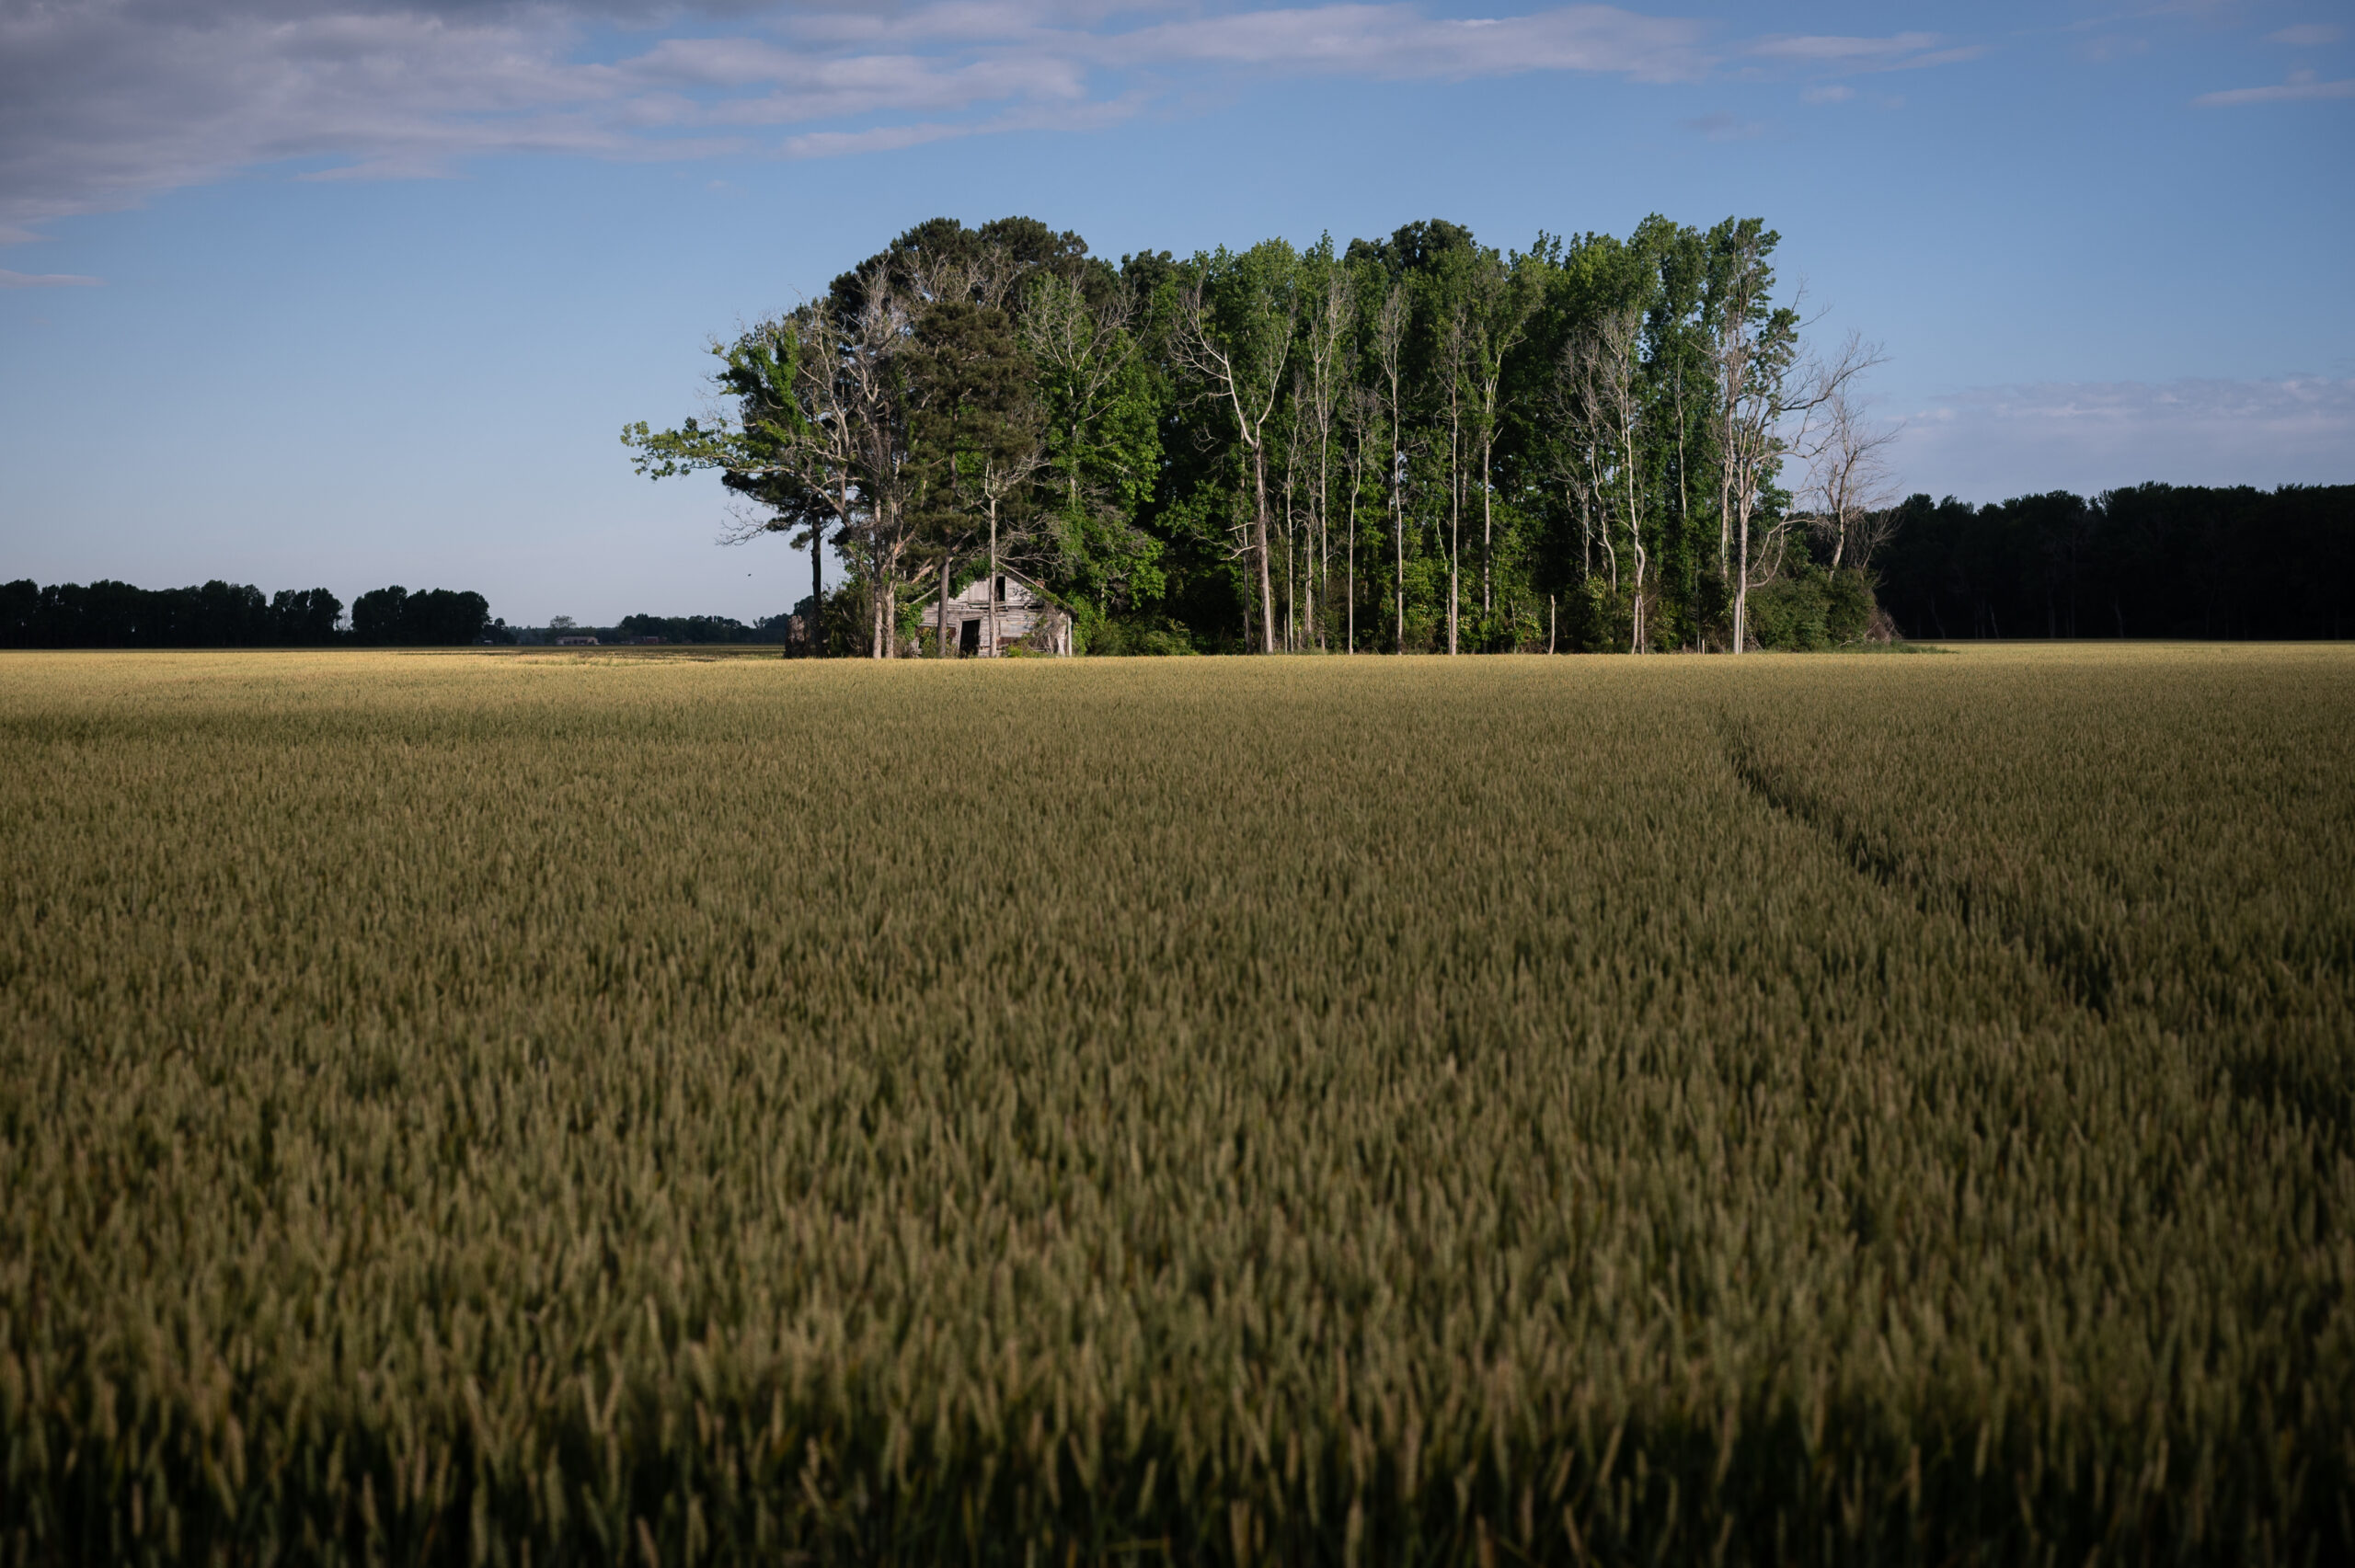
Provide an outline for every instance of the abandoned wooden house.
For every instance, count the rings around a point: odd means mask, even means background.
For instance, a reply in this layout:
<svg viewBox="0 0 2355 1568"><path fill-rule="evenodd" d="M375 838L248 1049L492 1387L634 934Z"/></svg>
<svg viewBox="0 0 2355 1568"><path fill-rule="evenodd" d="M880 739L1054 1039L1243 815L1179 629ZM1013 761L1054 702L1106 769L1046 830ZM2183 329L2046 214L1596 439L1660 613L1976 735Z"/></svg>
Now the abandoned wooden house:
<svg viewBox="0 0 2355 1568"><path fill-rule="evenodd" d="M1074 653L1073 619L1070 612L1040 586L1010 567L1002 567L997 578L994 639L989 635L992 611L991 579L982 576L948 598L946 621L949 647L959 657L987 657L1016 652L1067 657ZM918 622L920 640L930 642L942 623L937 595L924 601Z"/></svg>

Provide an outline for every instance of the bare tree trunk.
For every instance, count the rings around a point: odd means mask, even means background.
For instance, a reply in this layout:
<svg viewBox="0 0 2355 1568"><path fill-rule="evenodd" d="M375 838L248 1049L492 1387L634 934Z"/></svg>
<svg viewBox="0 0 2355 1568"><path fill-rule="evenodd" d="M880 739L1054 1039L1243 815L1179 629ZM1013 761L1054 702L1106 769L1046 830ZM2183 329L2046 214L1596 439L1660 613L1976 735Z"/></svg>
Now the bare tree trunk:
<svg viewBox="0 0 2355 1568"><path fill-rule="evenodd" d="M936 657L942 658L951 658L948 637L948 622L952 565L950 557L944 554L939 567L939 590L936 605Z"/></svg>
<svg viewBox="0 0 2355 1568"><path fill-rule="evenodd" d="M1607 578L1612 593L1615 596L1620 588L1618 558L1608 513L1607 492L1604 488L1601 472L1598 464L1594 469L1595 509L1601 513L1600 525L1595 531L1606 557Z"/></svg>
<svg viewBox="0 0 2355 1568"><path fill-rule="evenodd" d="M1681 548L1689 548L1691 534L1689 517L1689 487L1686 465L1686 422L1684 418L1682 383L1682 357L1680 352L1675 380L1675 412L1677 422L1677 464L1679 485L1678 540ZM1697 621L1697 590L1692 607ZM1697 581L1697 574L1691 574L1688 567L1688 576Z"/></svg>
<svg viewBox="0 0 2355 1568"><path fill-rule="evenodd" d="M1396 633L1395 652L1400 656L1406 652L1404 634L1403 464L1398 446L1400 436L1396 385L1394 376L1392 398L1392 432L1389 455L1391 503L1394 520L1394 538L1396 560Z"/></svg>
<svg viewBox="0 0 2355 1568"><path fill-rule="evenodd" d="M1626 372L1628 398L1626 406L1631 411L1625 423L1626 436L1625 469L1627 489L1627 513L1635 567L1635 587L1632 615L1631 653L1648 652L1645 592L1648 557L1641 536L1641 515L1637 487L1637 452L1633 411L1633 366L1629 365Z"/></svg>
<svg viewBox="0 0 2355 1568"><path fill-rule="evenodd" d="M1354 656L1354 616L1356 595L1356 583L1354 568L1354 552L1358 502L1358 488L1353 470L1350 495L1348 534L1345 542L1347 552L1348 604L1346 621L1346 652Z"/></svg>
<svg viewBox="0 0 2355 1568"><path fill-rule="evenodd" d="M1632 612L1631 652L1638 654L1648 651L1646 620L1645 585L1648 557L1640 534L1640 515L1637 510L1633 474L1634 463L1629 463L1629 521L1632 551L1635 560L1635 585Z"/></svg>
<svg viewBox="0 0 2355 1568"><path fill-rule="evenodd" d="M1286 651L1298 651L1300 641L1298 612L1299 589L1294 533L1292 516L1288 505L1285 529L1287 552L1286 591L1286 607L1284 644Z"/></svg>
<svg viewBox="0 0 2355 1568"><path fill-rule="evenodd" d="M1451 474L1451 507L1449 567L1448 650L1451 657L1458 654L1458 626L1461 598L1460 584L1461 485L1460 465L1457 460L1455 434L1451 432L1451 469L1458 471Z"/></svg>
<svg viewBox="0 0 2355 1568"><path fill-rule="evenodd" d="M1726 571L1726 553L1733 544L1733 394L1729 391L1723 395L1726 400L1726 433L1717 464L1717 574L1723 578Z"/></svg>
<svg viewBox="0 0 2355 1568"><path fill-rule="evenodd" d="M1449 559L1448 651L1451 657L1458 654L1458 628L1461 600L1460 584L1460 549L1462 495L1460 382L1460 374L1452 381L1449 465L1450 473L1450 536Z"/></svg>
<svg viewBox="0 0 2355 1568"><path fill-rule="evenodd" d="M987 652L992 658L1000 656L999 633L1000 592L997 497L989 497L989 533Z"/></svg>
<svg viewBox="0 0 2355 1568"><path fill-rule="evenodd" d="M1298 543L1298 566L1290 566L1293 546L1288 543L1288 570L1297 571L1300 609L1293 636L1294 650L1306 649L1314 636L1316 616L1316 583L1312 558L1315 542L1315 527L1313 509L1305 523L1306 533Z"/></svg>
<svg viewBox="0 0 2355 1568"><path fill-rule="evenodd" d="M1254 472L1257 504L1257 531L1262 620L1263 652L1271 654L1276 650L1264 444L1256 441L1253 446Z"/></svg>
<svg viewBox="0 0 2355 1568"><path fill-rule="evenodd" d="M1741 505L1739 509L1738 570L1736 583L1731 651L1739 655L1747 648L1746 603L1749 571L1749 508Z"/></svg>
<svg viewBox="0 0 2355 1568"><path fill-rule="evenodd" d="M1395 652L1403 655L1406 650L1404 639L1404 578L1402 481L1396 471L1398 462L1394 451L1392 483L1392 504L1396 554L1396 624ZM1394 418L1394 443L1396 439L1396 421Z"/></svg>
<svg viewBox="0 0 2355 1568"><path fill-rule="evenodd" d="M1294 652L1307 647L1315 617L1315 581L1307 561L1308 543L1299 540L1288 528L1287 552L1289 644ZM1309 530L1313 540L1313 521Z"/></svg>
<svg viewBox="0 0 2355 1568"><path fill-rule="evenodd" d="M1298 518L1295 499L1297 493L1298 407L1294 404L1292 437L1288 441L1283 481L1283 529L1286 545L1286 585L1283 646L1287 652L1299 651L1301 640L1298 603L1301 595L1296 548Z"/></svg>
<svg viewBox="0 0 2355 1568"><path fill-rule="evenodd" d="M1689 486L1687 482L1686 432L1682 387L1682 363L1680 358L1675 379L1674 405L1677 422L1680 529L1689 531Z"/></svg>
<svg viewBox="0 0 2355 1568"><path fill-rule="evenodd" d="M1319 597L1327 607L1324 613L1328 615L1331 594L1329 573L1329 498L1330 439L1329 429L1320 432L1318 492L1312 521L1316 541L1316 577ZM1326 650L1328 643L1325 624L1316 614L1312 604L1311 620L1319 651Z"/></svg>
<svg viewBox="0 0 2355 1568"><path fill-rule="evenodd" d="M1492 612L1492 600L1493 508L1491 488L1492 441L1484 439L1481 473L1483 494L1483 608L1484 620Z"/></svg>

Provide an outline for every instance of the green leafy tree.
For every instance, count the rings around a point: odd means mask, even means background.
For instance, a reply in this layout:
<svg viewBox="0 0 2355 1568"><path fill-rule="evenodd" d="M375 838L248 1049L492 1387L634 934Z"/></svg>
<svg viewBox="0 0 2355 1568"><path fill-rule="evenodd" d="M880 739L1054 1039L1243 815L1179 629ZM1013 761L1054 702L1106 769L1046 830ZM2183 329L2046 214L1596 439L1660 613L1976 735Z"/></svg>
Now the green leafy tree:
<svg viewBox="0 0 2355 1568"><path fill-rule="evenodd" d="M1056 271L1037 275L1025 293L1020 340L1035 376L1046 446L1040 506L1053 532L1053 557L1049 568L1057 587L1078 601L1097 628L1115 608L1156 601L1166 587L1163 542L1140 525L1161 474L1160 402L1133 330L1141 303L1116 279L1097 279L1094 290Z"/></svg>
<svg viewBox="0 0 2355 1568"><path fill-rule="evenodd" d="M1000 651L997 641L1001 555L1028 535L1025 527L1032 514L1030 482L1045 460L1043 423L1029 364L1020 353L1013 325L1001 308L954 297L936 300L915 317L913 335L912 493L922 498L922 520L936 551L940 587L938 651L948 654L947 603L955 559L976 535L985 542L991 613L986 624L985 649L993 658Z"/></svg>

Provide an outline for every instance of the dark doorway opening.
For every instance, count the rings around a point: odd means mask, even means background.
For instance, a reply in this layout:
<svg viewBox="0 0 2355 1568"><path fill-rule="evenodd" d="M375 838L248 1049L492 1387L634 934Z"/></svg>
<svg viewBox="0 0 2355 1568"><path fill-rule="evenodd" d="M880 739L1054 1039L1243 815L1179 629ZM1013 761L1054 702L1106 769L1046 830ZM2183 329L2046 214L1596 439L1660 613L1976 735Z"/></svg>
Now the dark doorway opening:
<svg viewBox="0 0 2355 1568"><path fill-rule="evenodd" d="M962 622L959 639L959 653L966 656L977 655L981 647L982 620L978 619L969 619Z"/></svg>

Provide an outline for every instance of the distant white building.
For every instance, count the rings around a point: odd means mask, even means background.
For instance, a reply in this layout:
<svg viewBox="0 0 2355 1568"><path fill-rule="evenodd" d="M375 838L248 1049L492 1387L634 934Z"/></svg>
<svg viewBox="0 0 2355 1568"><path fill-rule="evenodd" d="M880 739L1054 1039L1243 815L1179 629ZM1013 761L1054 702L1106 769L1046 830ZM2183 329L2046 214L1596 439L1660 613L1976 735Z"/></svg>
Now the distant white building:
<svg viewBox="0 0 2355 1568"><path fill-rule="evenodd" d="M600 639L593 635L559 635L554 640L557 647L593 647L600 646Z"/></svg>
<svg viewBox="0 0 2355 1568"><path fill-rule="evenodd" d="M1068 658L1074 652L1072 614L1037 584L1012 568L1003 567L997 577L996 652L1022 651ZM989 657L992 651L989 623L992 612L991 580L983 576L950 597L947 608L948 636L959 657ZM930 635L941 624L937 595L923 603L918 622L924 635Z"/></svg>

